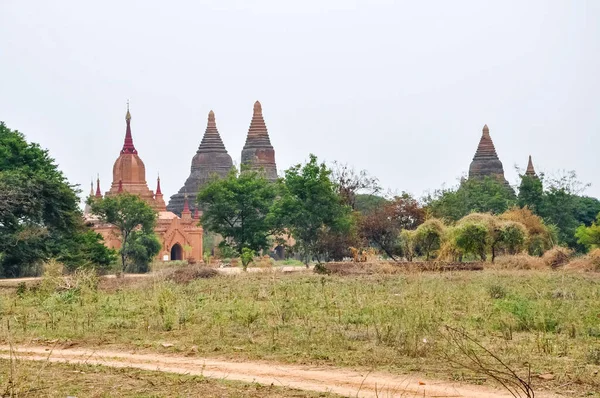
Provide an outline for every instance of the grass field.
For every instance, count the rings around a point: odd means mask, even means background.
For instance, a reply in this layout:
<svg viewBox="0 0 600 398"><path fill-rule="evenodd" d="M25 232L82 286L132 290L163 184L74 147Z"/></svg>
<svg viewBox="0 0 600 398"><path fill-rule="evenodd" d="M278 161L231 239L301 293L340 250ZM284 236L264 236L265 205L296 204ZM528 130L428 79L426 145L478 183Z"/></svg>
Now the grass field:
<svg viewBox="0 0 600 398"><path fill-rule="evenodd" d="M445 326L455 327L465 331L522 374L532 371L534 386L580 395L600 392L600 278L593 274L558 271L486 271L479 272L423 273L414 272L394 275L330 276L273 273L232 275L194 281L184 286L159 279L108 280L97 290L93 280L79 282L77 287L56 292L55 280L46 280L36 288L3 289L0 293L0 335L19 344L51 341L85 346L124 347L156 352L179 352L194 355L273 360L292 363L325 364L402 372L417 372L441 379L462 379L477 383L487 382L479 376L440 358L455 354L455 347L445 339ZM553 375L544 380L537 378L538 374Z"/></svg>
<svg viewBox="0 0 600 398"><path fill-rule="evenodd" d="M9 387L10 372L0 372L0 396L64 398L69 396L94 398L107 397L141 397L228 397L251 398L336 397L332 394L308 392L272 386L263 386L256 384L207 379L200 376L190 376L159 372L146 371L128 368L111 368L94 365L78 365L28 361L22 360L13 365L8 360L0 359L0 369L7 370L14 368L12 391Z"/></svg>

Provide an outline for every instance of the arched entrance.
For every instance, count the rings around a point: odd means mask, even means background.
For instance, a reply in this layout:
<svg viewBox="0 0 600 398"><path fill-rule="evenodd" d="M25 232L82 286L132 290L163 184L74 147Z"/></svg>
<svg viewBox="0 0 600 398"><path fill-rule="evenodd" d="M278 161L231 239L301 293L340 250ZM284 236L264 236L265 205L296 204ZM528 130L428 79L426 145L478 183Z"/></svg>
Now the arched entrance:
<svg viewBox="0 0 600 398"><path fill-rule="evenodd" d="M170 259L173 260L183 260L183 250L181 246L177 242L176 244L172 246Z"/></svg>

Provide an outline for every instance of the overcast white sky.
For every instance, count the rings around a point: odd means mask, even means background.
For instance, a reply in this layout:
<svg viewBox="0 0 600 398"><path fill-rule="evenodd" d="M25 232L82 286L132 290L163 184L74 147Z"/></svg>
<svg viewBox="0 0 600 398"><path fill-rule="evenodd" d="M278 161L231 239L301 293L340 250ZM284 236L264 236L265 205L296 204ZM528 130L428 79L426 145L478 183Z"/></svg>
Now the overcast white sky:
<svg viewBox="0 0 600 398"><path fill-rule="evenodd" d="M514 166L524 167L530 153L538 171L577 170L580 180L593 183L587 194L600 197L598 150L600 146L600 1L506 1L353 1L349 0L129 1L46 1L0 0L0 119L48 149L72 183L81 184L87 194L90 178L99 173L104 191L108 189L125 132L126 101L130 98L134 143L146 165L149 188L154 189L158 171L166 198L178 191L189 174L190 163L205 130L208 111L214 109L218 127L233 161L238 163L256 99L261 101L280 171L307 158L312 151L322 160L346 162L377 176L384 188L422 195L425 191L456 183L456 179L466 173L478 143L483 125L487 123L510 183L518 181Z"/></svg>

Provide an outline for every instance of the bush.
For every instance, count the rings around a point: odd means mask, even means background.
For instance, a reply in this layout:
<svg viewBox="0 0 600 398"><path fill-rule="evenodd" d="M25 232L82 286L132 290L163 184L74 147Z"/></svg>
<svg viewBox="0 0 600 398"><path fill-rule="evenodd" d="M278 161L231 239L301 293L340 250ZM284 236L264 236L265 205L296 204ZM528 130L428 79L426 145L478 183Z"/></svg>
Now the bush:
<svg viewBox="0 0 600 398"><path fill-rule="evenodd" d="M542 257L542 259L546 265L554 269L562 266L568 263L573 251L567 248L559 246L555 246L555 247L546 252Z"/></svg>
<svg viewBox="0 0 600 398"><path fill-rule="evenodd" d="M203 266L188 266L184 267L178 268L174 270L166 276L166 279L174 282L178 284L186 284L194 280L199 279L203 279L215 277L220 273L215 269Z"/></svg>
<svg viewBox="0 0 600 398"><path fill-rule="evenodd" d="M542 259L538 257L525 254L519 254L515 255L502 256L498 257L495 262L495 268L503 269L520 270L545 269L546 265Z"/></svg>

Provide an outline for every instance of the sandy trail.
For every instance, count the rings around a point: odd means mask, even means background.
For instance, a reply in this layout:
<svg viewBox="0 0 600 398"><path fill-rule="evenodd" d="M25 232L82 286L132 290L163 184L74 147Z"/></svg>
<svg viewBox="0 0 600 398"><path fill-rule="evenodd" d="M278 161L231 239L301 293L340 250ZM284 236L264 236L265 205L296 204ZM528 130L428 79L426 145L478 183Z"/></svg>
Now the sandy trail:
<svg viewBox="0 0 600 398"><path fill-rule="evenodd" d="M217 359L150 354L144 354L88 349L61 349L35 346L18 348L13 351L19 359L80 364L93 364L121 368L125 367L182 374L199 375L206 377L281 386L303 390L330 392L351 397L453 397L504 398L512 396L501 390L489 387L428 380L408 375L396 375L380 372L365 372L329 367L313 367L261 362L237 362ZM9 358L10 346L0 346L0 357ZM539 395L535 397L550 397L550 395Z"/></svg>

